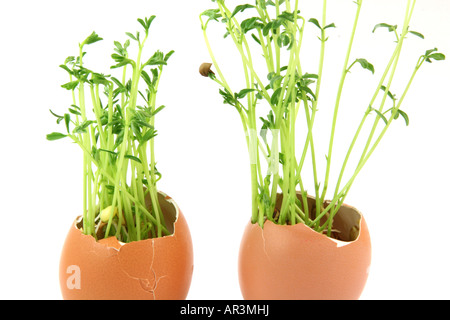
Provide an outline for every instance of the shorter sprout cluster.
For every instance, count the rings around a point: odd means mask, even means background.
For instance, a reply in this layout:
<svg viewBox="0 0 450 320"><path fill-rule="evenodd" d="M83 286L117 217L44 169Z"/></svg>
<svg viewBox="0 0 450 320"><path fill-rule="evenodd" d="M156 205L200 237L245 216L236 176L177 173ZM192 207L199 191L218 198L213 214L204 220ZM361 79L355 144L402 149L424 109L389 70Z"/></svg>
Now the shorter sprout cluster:
<svg viewBox="0 0 450 320"><path fill-rule="evenodd" d="M98 239L115 236L122 242L128 242L163 236L169 234L159 205L156 184L161 176L156 167L154 147L154 139L157 134L155 127L155 117L165 106L156 106L156 96L162 73L173 51L165 54L158 50L147 60L142 59L143 49L149 35L149 29L156 16L138 20L145 33L125 34L130 38L123 43L114 41L114 52L111 56L115 63L111 68L122 70L119 78L99 73L87 68L84 63L85 56L84 47L103 40L94 32L80 44L78 56L69 56L61 67L68 73L71 80L61 86L71 92L72 102L66 113L60 115L53 111L49 111L57 118L57 123L65 125L65 133L55 132L47 135L47 139L52 141L68 137L83 150L83 232ZM131 42L137 44L138 51L136 60L130 58L128 52Z"/></svg>

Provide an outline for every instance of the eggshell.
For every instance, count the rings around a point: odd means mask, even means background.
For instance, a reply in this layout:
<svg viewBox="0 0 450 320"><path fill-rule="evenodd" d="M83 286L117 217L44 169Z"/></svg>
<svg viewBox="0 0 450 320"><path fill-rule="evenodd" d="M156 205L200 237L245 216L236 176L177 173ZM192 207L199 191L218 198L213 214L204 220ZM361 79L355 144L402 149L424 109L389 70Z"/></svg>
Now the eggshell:
<svg viewBox="0 0 450 320"><path fill-rule="evenodd" d="M289 300L355 300L359 298L364 288L368 275L371 259L371 244L367 224L359 211L352 207L343 205L336 216L333 227L340 230L344 239L350 237L354 227L358 228L359 232L356 239L344 241L330 238L313 230L304 224L288 225L279 225L267 220L263 229L257 224L248 223L241 242L239 257L239 280L243 298L249 300L274 300L278 299Z"/></svg>
<svg viewBox="0 0 450 320"><path fill-rule="evenodd" d="M193 271L193 248L190 232L185 218L174 201L160 191L159 200L168 228L168 221L174 221L173 225L174 231L172 235L163 237L132 242L125 244L118 241L116 237L111 237L97 241L91 236L84 235L77 226L77 221L74 222L67 236L62 252L60 263L60 284L63 298L67 300L145 300L149 299L168 300L181 300L186 298L189 290Z"/></svg>

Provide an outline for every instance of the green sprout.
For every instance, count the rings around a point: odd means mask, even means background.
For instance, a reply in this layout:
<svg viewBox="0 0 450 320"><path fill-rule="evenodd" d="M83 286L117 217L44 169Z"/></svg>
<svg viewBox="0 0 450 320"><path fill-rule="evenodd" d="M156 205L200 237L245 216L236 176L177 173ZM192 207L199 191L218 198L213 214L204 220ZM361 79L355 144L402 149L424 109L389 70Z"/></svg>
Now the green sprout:
<svg viewBox="0 0 450 320"><path fill-rule="evenodd" d="M71 92L72 103L65 114L59 115L50 110L51 114L57 118L57 123L64 125L65 133L55 132L47 135L47 139L51 141L68 137L83 150L83 207L82 232L98 239L116 236L122 243L169 235L158 201L156 182L162 177L156 167L154 147L154 139L157 134L155 127L155 117L165 106L156 106L156 96L162 73L173 51L165 54L158 50L147 60L142 58L144 46L149 36L149 30L155 16L137 20L146 33L127 34L128 38L124 43L114 41L114 52L111 56L114 61L111 70L122 70L118 78L93 71L85 66L85 47L103 40L94 32L79 45L78 56L68 57L60 67L68 73L70 81L61 86ZM136 61L130 58L128 52L131 43L137 45L138 49ZM131 78L127 77L131 70Z"/></svg>
<svg viewBox="0 0 450 320"><path fill-rule="evenodd" d="M345 82L352 69L359 66L375 75L375 66L363 58L352 58L356 32L361 11L363 0L354 1L356 8L340 79L337 85L337 93L334 106L323 181L319 176L316 148L313 131L321 94L325 56L329 31L336 28L336 24L327 22L327 0L323 0L321 19L305 19L300 10L298 0L256 0L254 4L244 4L229 9L224 0L212 0L217 6L199 15L205 42L213 64L203 64L200 71L221 86L219 92L225 104L233 106L239 114L247 139L247 145L250 156L252 199L252 223L258 223L262 228L266 219L281 225L303 223L317 231L332 236L333 219L342 205L357 176L370 158L394 120L402 117L408 126L409 118L403 108L403 102L418 71L425 62L444 60L445 56L436 49L428 50L420 57L404 90L398 97L391 92L392 83L398 67L401 53L405 42L409 35L424 39L423 35L409 28L416 1L408 0L402 28L385 23L376 24L373 33L384 29L395 35L395 47L378 81L378 85L365 108L361 121L350 144L338 176L337 182L332 191L331 199L327 200L330 184L331 165L334 157L336 127ZM226 79L214 54L207 33L209 23L221 23L225 28L225 38L231 39L241 58L246 87L235 90ZM308 27L318 32L320 41L319 62L316 73L306 73L301 55L303 36ZM297 149L296 132L296 121L302 109L306 121L304 145ZM314 191L308 193L302 173L307 156L311 158ZM361 132L368 124L369 116L374 118L373 124L369 125L370 132L361 154L355 155L354 145L361 137ZM353 155L359 159L348 181L343 181L349 160ZM307 195L315 196L315 208L308 207ZM283 196L280 210L275 207L278 192ZM265 62L262 67L253 60L261 55ZM265 106L267 117L257 117ZM392 107L388 108L388 100L392 100Z"/></svg>

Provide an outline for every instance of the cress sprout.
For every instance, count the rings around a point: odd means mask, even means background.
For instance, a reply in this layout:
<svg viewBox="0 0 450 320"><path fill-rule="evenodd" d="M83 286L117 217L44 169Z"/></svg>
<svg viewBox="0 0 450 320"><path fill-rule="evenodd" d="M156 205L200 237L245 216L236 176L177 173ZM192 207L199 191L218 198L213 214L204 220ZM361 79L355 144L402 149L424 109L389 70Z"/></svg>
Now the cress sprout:
<svg viewBox="0 0 450 320"><path fill-rule="evenodd" d="M60 67L67 72L70 80L61 86L71 93L72 101L66 113L60 115L51 110L52 115L56 117L58 124L64 125L65 133L56 132L46 135L49 141L69 138L83 150L83 201L82 232L98 239L116 236L120 242L128 242L163 236L169 234L158 201L156 182L162 177L156 167L154 139L157 134L155 127L155 116L165 107L156 105L156 96L162 73L173 51L166 54L157 50L148 60L142 57L144 46L149 36L149 30L155 16L137 20L145 32L127 33L128 39L123 43L114 41L114 52L111 56L115 63L110 67L115 71L121 71L118 78L91 70L85 64L86 55L85 48L103 39L94 32L79 45L78 55L68 57ZM128 49L132 44L137 46L137 56L135 60L129 57Z"/></svg>
<svg viewBox="0 0 450 320"><path fill-rule="evenodd" d="M321 20L313 18L306 19L300 9L298 0L256 0L254 4L243 4L230 9L224 0L211 0L216 3L215 8L204 11L200 16L202 31L213 64L203 64L199 72L216 82L220 87L219 91L224 103L232 106L239 114L246 136L251 168L252 208L252 222L263 226L266 219L278 224L292 224L303 223L317 231L332 236L334 218L349 192L356 178L382 139L394 120L401 118L409 125L409 118L404 109L404 100L418 71L425 62L444 60L445 56L436 49L429 50L420 56L404 89L398 96L391 92L393 81L398 68L401 53L408 35L424 39L422 34L409 28L416 1L412 0L405 1L406 9L402 27L381 22L374 27L373 32L385 29L394 35L395 46L388 61L379 77L378 84L368 102L362 106L362 118L351 141L338 175L336 185L330 186L331 165L334 158L336 128L345 82L351 70L359 66L375 75L375 67L364 58L353 58L353 51L363 0L353 1L356 5L352 28L350 32L340 79L336 85L337 91L334 108L322 105L320 110L333 113L323 180L320 176L313 128L318 115L328 34L336 25L327 21L327 0L323 0ZM228 81L218 63L207 34L208 25L219 22L224 26L226 39L231 39L242 63L245 87L237 89ZM317 32L320 43L319 62L315 73L309 73L305 70L301 50L310 50L302 42L306 31ZM308 190L302 175L307 157L311 157L311 168L314 190ZM361 153L355 154L355 143L361 138L362 128L370 128ZM304 116L307 126L303 128L304 140L298 142L296 121L299 116ZM351 157L359 159L348 180L343 180ZM315 208L308 207L307 195L315 196ZM277 193L283 196L280 210L276 209ZM265 117L257 117L262 108L266 108ZM256 60L262 55L264 62L257 65ZM332 195L328 201L329 190Z"/></svg>

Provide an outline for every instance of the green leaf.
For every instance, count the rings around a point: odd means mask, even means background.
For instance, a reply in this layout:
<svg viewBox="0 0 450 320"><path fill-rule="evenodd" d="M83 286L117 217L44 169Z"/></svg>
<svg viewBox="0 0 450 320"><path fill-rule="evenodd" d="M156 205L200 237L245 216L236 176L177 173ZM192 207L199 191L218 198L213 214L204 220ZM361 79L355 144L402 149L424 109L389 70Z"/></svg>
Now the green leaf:
<svg viewBox="0 0 450 320"><path fill-rule="evenodd" d="M318 28L322 30L322 26L321 28L319 21L317 19L313 18L312 18L307 21L311 23L312 23L318 27Z"/></svg>
<svg viewBox="0 0 450 320"><path fill-rule="evenodd" d="M267 116L267 119L260 117L260 119L263 123L263 125L260 132L260 135L263 139L266 144L267 144L267 129L274 129L275 127L275 123L274 116L272 110L271 110Z"/></svg>
<svg viewBox="0 0 450 320"><path fill-rule="evenodd" d="M136 161L137 162L142 164L142 161L138 158L134 156L130 155L125 155L124 158Z"/></svg>
<svg viewBox="0 0 450 320"><path fill-rule="evenodd" d="M117 41L114 41L114 44L116 47L114 50L120 54L123 55L123 53L121 53L125 50L124 49L121 43Z"/></svg>
<svg viewBox="0 0 450 320"><path fill-rule="evenodd" d="M372 72L373 75L375 71L374 68L374 66L365 59L356 59L355 63L356 62L358 62L363 68L368 70Z"/></svg>
<svg viewBox="0 0 450 320"><path fill-rule="evenodd" d="M111 77L111 79L119 88L124 90L125 92L126 90L126 89L124 85L116 78L115 77Z"/></svg>
<svg viewBox="0 0 450 320"><path fill-rule="evenodd" d="M55 132L54 132L50 134L47 134L46 138L48 139L46 140L53 141L57 140L67 137L67 135L61 133Z"/></svg>
<svg viewBox="0 0 450 320"><path fill-rule="evenodd" d="M289 45L291 41L290 41L291 39L288 33L283 33L279 35L277 39L277 46L281 48Z"/></svg>
<svg viewBox="0 0 450 320"><path fill-rule="evenodd" d="M136 123L136 121L132 121L131 124L131 128L137 139L139 142L142 138L142 137L141 133L140 128Z"/></svg>
<svg viewBox="0 0 450 320"><path fill-rule="evenodd" d="M276 89L271 98L271 104L274 106L278 104L282 89L282 87L281 87L277 89Z"/></svg>
<svg viewBox="0 0 450 320"><path fill-rule="evenodd" d="M154 116L166 107L163 105L162 105L156 109L152 114L152 116Z"/></svg>
<svg viewBox="0 0 450 320"><path fill-rule="evenodd" d="M164 58L164 54L160 51L159 50L154 53L154 54L144 65L144 66L149 65L167 65L167 63Z"/></svg>
<svg viewBox="0 0 450 320"><path fill-rule="evenodd" d="M66 58L64 64L66 65L70 63L73 64L75 60L76 60L74 56L70 56Z"/></svg>
<svg viewBox="0 0 450 320"><path fill-rule="evenodd" d="M235 96L237 99L241 99L245 97L248 93L255 91L255 89L244 89L239 92L240 93L235 94Z"/></svg>
<svg viewBox="0 0 450 320"><path fill-rule="evenodd" d="M152 86L152 82L150 77L146 71L142 70L141 73L141 77L146 83L150 88Z"/></svg>
<svg viewBox="0 0 450 320"><path fill-rule="evenodd" d="M113 66L111 66L111 69L119 68L128 64L134 65L134 63L133 61L129 59L124 56L117 54L112 54L111 57L115 60L117 64Z"/></svg>
<svg viewBox="0 0 450 320"><path fill-rule="evenodd" d="M70 125L70 114L66 114L68 113L64 114L64 118L66 127L68 134L70 131L69 127Z"/></svg>
<svg viewBox="0 0 450 320"><path fill-rule="evenodd" d="M256 17L252 17L243 21L242 22L240 26L243 33L246 34L247 32L256 28L262 28L263 24L260 22L260 18Z"/></svg>
<svg viewBox="0 0 450 320"><path fill-rule="evenodd" d="M399 109L397 111L403 118L405 120L406 126L409 126L409 118L407 114L403 111Z"/></svg>
<svg viewBox="0 0 450 320"><path fill-rule="evenodd" d="M225 104L229 104L235 107L236 107L236 101L233 95L226 89L225 90L219 89L219 93L220 93L224 100L223 103Z"/></svg>
<svg viewBox="0 0 450 320"><path fill-rule="evenodd" d="M208 21L209 22L210 20L214 20L218 22L220 20L218 20L221 16L220 9L211 9L204 11L201 15L201 16L205 16L209 18Z"/></svg>
<svg viewBox="0 0 450 320"><path fill-rule="evenodd" d="M173 50L172 50L164 56L164 61L167 62L172 55L173 55L175 51Z"/></svg>
<svg viewBox="0 0 450 320"><path fill-rule="evenodd" d="M151 17L147 19L147 18L145 19L147 27L147 29L149 29L153 21L156 17L157 16L153 15Z"/></svg>
<svg viewBox="0 0 450 320"><path fill-rule="evenodd" d="M149 128L154 129L152 125L144 121L135 119L133 122L137 125L142 127L146 127Z"/></svg>
<svg viewBox="0 0 450 320"><path fill-rule="evenodd" d="M437 61L440 61L445 60L445 55L441 53L435 53L428 55L426 61L431 63L432 62L431 59L433 59Z"/></svg>
<svg viewBox="0 0 450 320"><path fill-rule="evenodd" d="M126 56L127 54L127 49L130 44L130 40L128 38L122 47L122 44L120 42L116 41L114 41L116 48L114 48L114 51L118 53L118 54L122 56Z"/></svg>
<svg viewBox="0 0 450 320"><path fill-rule="evenodd" d="M427 56L434 52L438 51L438 49L436 48L432 49L430 49L426 51L425 56Z"/></svg>
<svg viewBox="0 0 450 320"><path fill-rule="evenodd" d="M267 37L270 31L270 30L274 30L274 31L281 27L281 24L282 26L284 20L282 19L274 19L265 25L263 29L263 35Z"/></svg>
<svg viewBox="0 0 450 320"><path fill-rule="evenodd" d="M336 28L336 27L335 23L330 23L332 24L328 24L328 25L324 27L324 30L328 28Z"/></svg>
<svg viewBox="0 0 450 320"><path fill-rule="evenodd" d="M408 32L422 39L425 39L424 35L421 34L421 33L413 31L410 31Z"/></svg>
<svg viewBox="0 0 450 320"><path fill-rule="evenodd" d="M312 74L306 73L301 77L304 79L318 79L318 75L316 74Z"/></svg>
<svg viewBox="0 0 450 320"><path fill-rule="evenodd" d="M305 92L305 93L310 95L312 99L310 100L316 101L316 97L314 93L309 87L300 85L299 88L300 90Z"/></svg>
<svg viewBox="0 0 450 320"><path fill-rule="evenodd" d="M124 131L123 129L119 129L121 130L117 132L117 137L113 147L113 150L117 149L122 143L124 138Z"/></svg>
<svg viewBox="0 0 450 320"><path fill-rule="evenodd" d="M158 68L152 68L151 70L153 77L152 84L153 86L156 85L157 82L159 78L159 73Z"/></svg>
<svg viewBox="0 0 450 320"><path fill-rule="evenodd" d="M153 138L157 135L157 131L153 129L149 129L143 136L140 142L142 142L140 143L146 142Z"/></svg>
<svg viewBox="0 0 450 320"><path fill-rule="evenodd" d="M279 163L283 165L285 164L286 158L284 154L285 153L281 153L280 151L279 156Z"/></svg>
<svg viewBox="0 0 450 320"><path fill-rule="evenodd" d="M64 64L65 65L60 65L59 67L65 70L71 75L73 75L73 71Z"/></svg>
<svg viewBox="0 0 450 320"><path fill-rule="evenodd" d="M233 12L230 18L233 18L237 13L242 12L246 10L251 8L255 8L255 6L253 5L247 4L243 4L245 5L238 5Z"/></svg>
<svg viewBox="0 0 450 320"><path fill-rule="evenodd" d="M149 29L153 20L157 17L155 16L154 15L149 18L145 18L145 21L140 18L136 20L143 26L143 27L146 31L147 33Z"/></svg>
<svg viewBox="0 0 450 320"><path fill-rule="evenodd" d="M381 24L377 24L374 28L372 32L374 32L379 28L387 28L389 32L392 32L396 30L397 29L397 25L392 25L385 23L379 23Z"/></svg>
<svg viewBox="0 0 450 320"><path fill-rule="evenodd" d="M93 44L94 43L103 40L103 38L99 37L98 34L97 35L95 31L93 33L83 41L82 46L85 45Z"/></svg>
<svg viewBox="0 0 450 320"><path fill-rule="evenodd" d="M273 72L272 72L268 74L268 79L270 82L270 88L274 89L276 86L280 84L283 78L281 75L278 75Z"/></svg>
<svg viewBox="0 0 450 320"><path fill-rule="evenodd" d="M106 152L112 154L116 156L119 155L117 153L109 150L100 148L100 149L97 150L99 151Z"/></svg>
<svg viewBox="0 0 450 320"><path fill-rule="evenodd" d="M106 86L110 83L106 77L110 77L102 74L96 73L92 73L91 83L92 82L94 84L101 84Z"/></svg>
<svg viewBox="0 0 450 320"><path fill-rule="evenodd" d="M376 112L379 117L384 121L386 125L388 124L388 120L386 118L380 111L376 109L371 107L371 110Z"/></svg>
<svg viewBox="0 0 450 320"><path fill-rule="evenodd" d="M85 133L88 126L96 122L91 120L86 120L80 125L75 128L74 128L73 132L74 134Z"/></svg>
<svg viewBox="0 0 450 320"><path fill-rule="evenodd" d="M59 119L62 119L64 117L59 115L55 114L51 109L49 110L52 115Z"/></svg>
<svg viewBox="0 0 450 320"><path fill-rule="evenodd" d="M268 0L266 3L266 5L275 6L277 5L271 0ZM285 1L286 0L279 0L279 5L281 6Z"/></svg>
<svg viewBox="0 0 450 320"><path fill-rule="evenodd" d="M79 82L77 79L76 81L72 81L62 85L60 86L68 90L73 90L78 86Z"/></svg>
<svg viewBox="0 0 450 320"><path fill-rule="evenodd" d="M132 39L136 41L137 41L137 40L136 36L129 32L125 32L126 35Z"/></svg>
<svg viewBox="0 0 450 320"><path fill-rule="evenodd" d="M395 95L394 95L389 91L388 90L387 95L395 102L396 100ZM386 92L387 89L386 86L382 85L380 89Z"/></svg>
<svg viewBox="0 0 450 320"><path fill-rule="evenodd" d="M251 35L254 40L260 45L261 45L261 43L260 39L259 39L255 36L256 35L252 33Z"/></svg>
<svg viewBox="0 0 450 320"><path fill-rule="evenodd" d="M294 12L283 11L277 18L280 19L290 21L290 22L294 22L295 18L295 16ZM297 17L299 17L300 11L299 9L297 12Z"/></svg>
<svg viewBox="0 0 450 320"><path fill-rule="evenodd" d="M445 60L445 55L441 53L435 53L431 55L428 57L436 60Z"/></svg>

